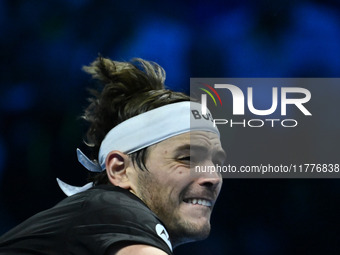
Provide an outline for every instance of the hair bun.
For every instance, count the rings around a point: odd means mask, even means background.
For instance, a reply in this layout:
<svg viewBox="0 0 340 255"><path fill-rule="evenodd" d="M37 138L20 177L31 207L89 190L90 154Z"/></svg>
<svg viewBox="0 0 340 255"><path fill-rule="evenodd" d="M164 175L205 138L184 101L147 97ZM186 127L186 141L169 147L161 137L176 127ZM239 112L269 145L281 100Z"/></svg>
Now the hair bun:
<svg viewBox="0 0 340 255"><path fill-rule="evenodd" d="M160 90L164 89L164 83L166 75L164 69L156 63L138 58L133 59L131 62L125 62L113 61L107 58L104 58L100 56L88 66L84 66L83 70L91 75L93 79L98 80L104 87L110 88L111 94L114 93L119 97L123 96L127 97L142 92L153 90Z"/></svg>

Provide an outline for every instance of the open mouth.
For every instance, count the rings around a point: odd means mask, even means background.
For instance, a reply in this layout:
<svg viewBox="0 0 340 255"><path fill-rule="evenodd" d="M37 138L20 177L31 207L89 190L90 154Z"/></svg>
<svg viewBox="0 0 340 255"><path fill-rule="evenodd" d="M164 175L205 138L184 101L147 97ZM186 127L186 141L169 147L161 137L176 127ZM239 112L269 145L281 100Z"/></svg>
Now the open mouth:
<svg viewBox="0 0 340 255"><path fill-rule="evenodd" d="M186 203L192 204L195 205L200 205L204 206L211 207L213 203L212 202L212 201L206 199L198 198L190 198L182 200Z"/></svg>

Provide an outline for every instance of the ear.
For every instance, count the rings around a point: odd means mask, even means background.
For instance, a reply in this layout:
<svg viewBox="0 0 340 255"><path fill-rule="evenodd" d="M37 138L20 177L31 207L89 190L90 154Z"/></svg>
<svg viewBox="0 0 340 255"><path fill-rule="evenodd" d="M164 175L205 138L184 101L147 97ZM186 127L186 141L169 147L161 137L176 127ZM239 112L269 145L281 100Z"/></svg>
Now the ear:
<svg viewBox="0 0 340 255"><path fill-rule="evenodd" d="M129 189L131 188L131 184L128 178L127 173L127 169L129 165L130 161L129 157L125 154L119 151L111 151L108 155L106 159L106 170L109 181L114 185L125 189Z"/></svg>

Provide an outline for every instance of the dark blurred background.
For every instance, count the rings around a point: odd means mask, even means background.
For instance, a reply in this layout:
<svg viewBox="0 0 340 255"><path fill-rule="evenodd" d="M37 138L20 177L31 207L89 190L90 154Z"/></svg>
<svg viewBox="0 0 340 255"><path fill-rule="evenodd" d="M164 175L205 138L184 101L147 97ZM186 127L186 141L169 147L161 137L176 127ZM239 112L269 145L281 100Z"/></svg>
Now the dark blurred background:
<svg viewBox="0 0 340 255"><path fill-rule="evenodd" d="M128 0L124 1L92 0L25 0L1 0L0 5L0 45L1 49L0 114L0 235L30 216L55 204L65 196L58 188L55 178L59 177L66 182L80 186L86 182L87 173L77 161L75 150L78 146L87 152L82 140L86 127L79 117L87 103L87 88L92 86L91 78L81 71L81 67L90 63L100 54L117 60L128 60L134 57L140 57L158 62L167 72L167 85L174 90L189 92L190 77L340 77L340 3L334 0L238 1L149 1ZM212 219L213 229L211 236L205 241L179 247L175 254L227 254L231 255L302 254L340 254L339 213L340 179L226 179ZM327 109L328 102L326 97L321 105L324 113L324 126L335 133L340 129L339 109ZM323 140L324 132L315 127L309 127L319 139L309 145L317 149L320 143L324 147L330 146L334 152L340 151L336 135L332 144ZM327 90L335 102L340 94L340 87L326 88L321 85L312 94L324 95ZM270 139L266 138L266 145L260 145L259 150L279 146L277 139L270 145ZM239 159L248 157L240 151ZM319 108L314 108L313 113L317 114ZM257 145L245 144L244 148ZM334 164L338 158L333 157Z"/></svg>

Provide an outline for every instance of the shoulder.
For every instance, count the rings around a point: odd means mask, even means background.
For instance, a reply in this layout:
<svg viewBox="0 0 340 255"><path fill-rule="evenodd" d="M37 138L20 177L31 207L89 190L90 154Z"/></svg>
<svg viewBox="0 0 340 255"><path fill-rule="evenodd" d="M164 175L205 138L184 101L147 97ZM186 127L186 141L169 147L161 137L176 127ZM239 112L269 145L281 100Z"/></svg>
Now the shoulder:
<svg viewBox="0 0 340 255"><path fill-rule="evenodd" d="M167 253L155 247L150 246L141 244L134 244L136 245L132 245L126 246L118 250L114 248L109 248L105 255L146 255L144 254L153 255L167 255Z"/></svg>
<svg viewBox="0 0 340 255"><path fill-rule="evenodd" d="M72 230L72 236L76 236L80 242L86 244L90 243L100 247L106 251L106 248L116 249L105 254L161 254L171 254L172 247L168 233L158 218L141 200L129 191L113 186L99 186L83 193L84 196L81 213L79 220L82 224L78 224ZM135 253L141 249L140 253ZM156 251L159 253L150 253Z"/></svg>
<svg viewBox="0 0 340 255"><path fill-rule="evenodd" d="M110 185L101 185L90 190L85 194L86 198L84 200L82 207L82 214L93 214L100 216L100 218L107 216L113 220L120 221L124 219L143 221L146 217L149 220L157 217L139 198L127 190L117 187ZM113 219L111 216L117 216Z"/></svg>

